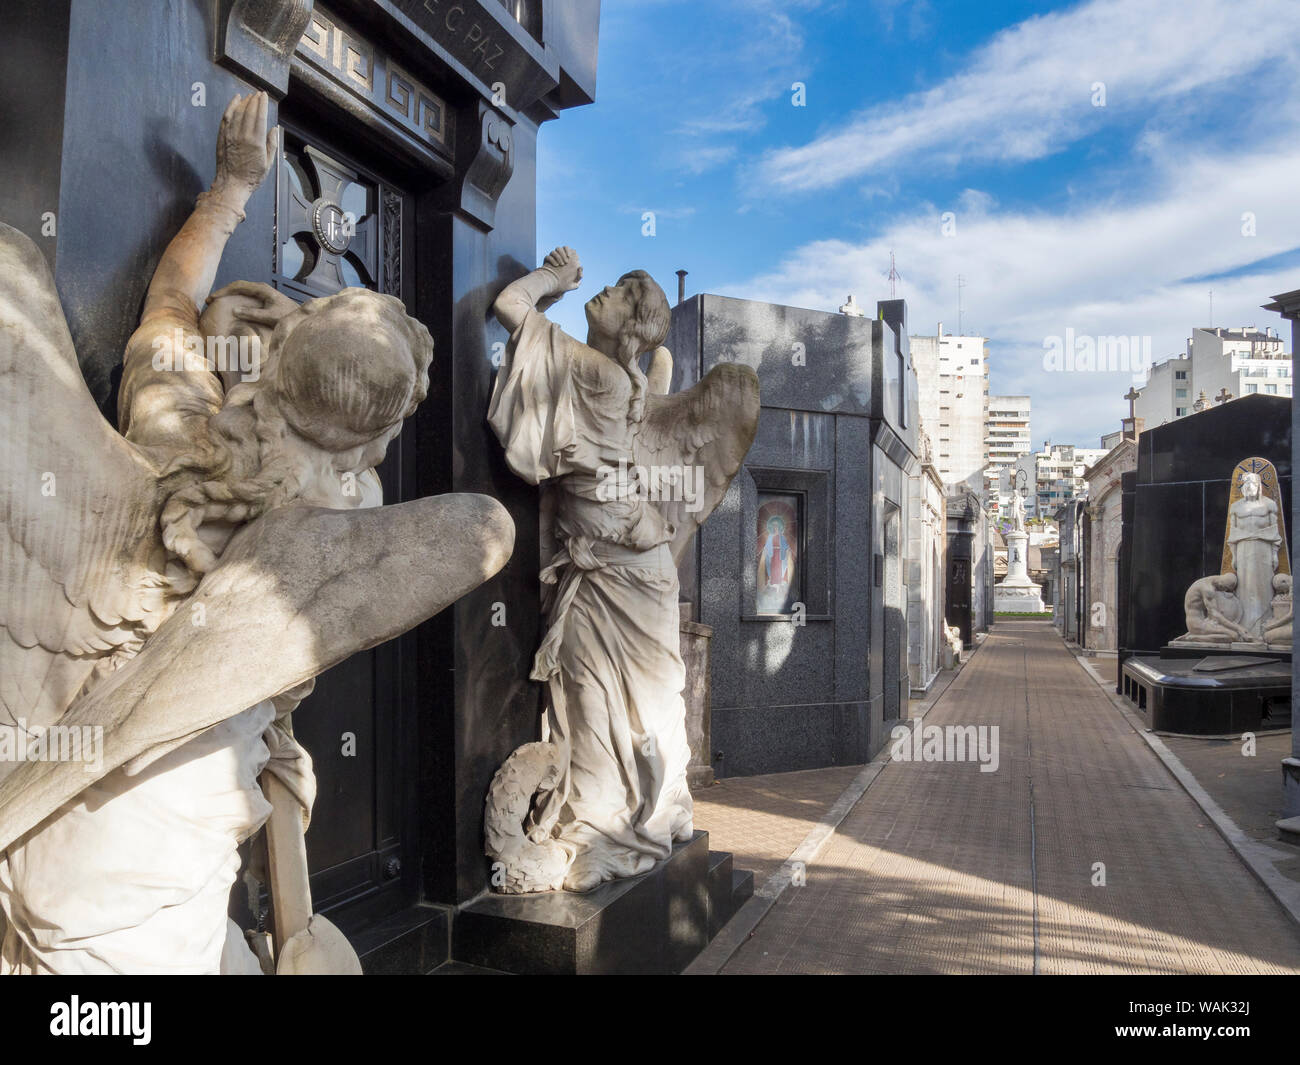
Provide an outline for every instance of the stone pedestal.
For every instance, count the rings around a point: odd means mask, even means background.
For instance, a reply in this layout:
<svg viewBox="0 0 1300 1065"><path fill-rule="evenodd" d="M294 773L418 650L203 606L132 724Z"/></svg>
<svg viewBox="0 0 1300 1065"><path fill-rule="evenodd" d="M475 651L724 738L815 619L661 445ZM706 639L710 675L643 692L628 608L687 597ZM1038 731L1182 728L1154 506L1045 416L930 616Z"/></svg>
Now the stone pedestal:
<svg viewBox="0 0 1300 1065"><path fill-rule="evenodd" d="M453 928L453 956L458 963L496 971L533 975L656 974L679 973L752 892L752 875L735 873L729 855L708 852L708 833L696 832L690 841L675 846L671 857L642 876L610 882L584 894L560 891L528 895L489 895L472 902L457 914Z"/></svg>
<svg viewBox="0 0 1300 1065"><path fill-rule="evenodd" d="M714 631L710 626L691 620L692 604L684 601L681 606L680 641L681 653L686 669L686 682L683 694L686 710L686 728L691 757L688 769L688 783L691 789L706 787L714 783L710 737L711 696L710 673L710 644Z"/></svg>
<svg viewBox="0 0 1300 1065"><path fill-rule="evenodd" d="M1027 572L1027 548L1028 536L1025 532L1013 530L1006 535L1008 567L1006 577L994 587L994 611L1000 612L1043 613L1047 612L1042 599L1042 587L1031 581Z"/></svg>

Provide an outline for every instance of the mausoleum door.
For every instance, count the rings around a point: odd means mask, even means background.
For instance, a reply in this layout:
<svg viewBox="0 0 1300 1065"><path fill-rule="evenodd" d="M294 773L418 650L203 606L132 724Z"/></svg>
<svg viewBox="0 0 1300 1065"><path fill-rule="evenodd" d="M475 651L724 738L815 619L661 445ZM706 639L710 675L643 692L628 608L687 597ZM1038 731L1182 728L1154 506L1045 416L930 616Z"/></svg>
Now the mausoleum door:
<svg viewBox="0 0 1300 1065"><path fill-rule="evenodd" d="M315 691L293 715L294 732L313 757L319 790L306 840L315 910L328 915L345 933L415 902L418 891L418 826L416 806L414 632L353 657L318 678ZM294 123L281 109L282 147L277 173L273 271L274 287L300 301L356 286L396 295L414 311L414 198L379 169L382 159L355 159L303 124ZM414 436L409 424L390 446L379 472L386 504L414 497Z"/></svg>

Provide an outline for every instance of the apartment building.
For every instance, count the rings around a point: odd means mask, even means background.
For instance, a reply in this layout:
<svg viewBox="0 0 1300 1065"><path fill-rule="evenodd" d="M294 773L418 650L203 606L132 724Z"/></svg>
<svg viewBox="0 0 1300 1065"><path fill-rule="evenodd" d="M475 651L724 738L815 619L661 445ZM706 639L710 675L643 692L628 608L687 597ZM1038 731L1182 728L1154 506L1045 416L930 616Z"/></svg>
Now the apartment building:
<svg viewBox="0 0 1300 1065"><path fill-rule="evenodd" d="M1135 403L1135 414L1150 428L1193 414L1199 400L1208 405L1251 394L1292 395L1290 355L1283 340L1271 327L1261 332L1252 325L1239 328L1195 328L1187 342L1185 353L1156 364L1152 367Z"/></svg>

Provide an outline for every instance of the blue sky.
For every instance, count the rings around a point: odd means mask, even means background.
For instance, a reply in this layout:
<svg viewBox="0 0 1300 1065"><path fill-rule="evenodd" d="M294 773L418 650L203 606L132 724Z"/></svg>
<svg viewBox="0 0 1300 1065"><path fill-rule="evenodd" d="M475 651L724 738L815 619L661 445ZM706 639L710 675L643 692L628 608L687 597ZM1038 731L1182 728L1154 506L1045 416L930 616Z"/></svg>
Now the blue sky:
<svg viewBox="0 0 1300 1065"><path fill-rule="evenodd" d="M1119 424L1130 372L1047 371L1042 358L1050 336L1149 336L1156 361L1182 350L1193 327L1208 324L1212 288L1214 325L1282 325L1259 305L1300 282L1300 0L1091 0L1070 4L920 0L604 0L596 102L543 127L539 151L538 257L558 243L572 244L585 262L584 286L552 312L563 326L582 335L581 300L632 267L649 269L673 299L678 268L689 269L688 289L835 310L850 292L867 309L888 295L889 253L894 251L914 334L957 329L957 274L964 276L962 330L990 337L991 391L1033 397L1033 439L1091 446ZM642 212L655 211L655 236L642 236ZM793 106L793 83L806 85L806 107Z"/></svg>

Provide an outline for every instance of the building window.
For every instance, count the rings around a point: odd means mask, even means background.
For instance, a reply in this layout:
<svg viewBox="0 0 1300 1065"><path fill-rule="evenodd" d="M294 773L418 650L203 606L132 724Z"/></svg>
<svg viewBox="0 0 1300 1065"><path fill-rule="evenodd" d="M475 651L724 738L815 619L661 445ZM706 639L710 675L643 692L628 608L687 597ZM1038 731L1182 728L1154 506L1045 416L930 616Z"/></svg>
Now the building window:
<svg viewBox="0 0 1300 1065"><path fill-rule="evenodd" d="M1245 383L1245 394L1255 394L1258 390L1258 385L1254 383Z"/></svg>
<svg viewBox="0 0 1300 1065"><path fill-rule="evenodd" d="M1265 385L1265 390L1266 394L1277 394L1277 385L1270 383Z"/></svg>
<svg viewBox="0 0 1300 1065"><path fill-rule="evenodd" d="M1186 399L1189 391L1185 388L1179 388L1175 390L1175 394L1177 399Z"/></svg>
<svg viewBox="0 0 1300 1065"><path fill-rule="evenodd" d="M1176 370L1174 375L1176 380L1187 380L1187 370Z"/></svg>
<svg viewBox="0 0 1300 1065"><path fill-rule="evenodd" d="M1186 416L1187 412L1187 407L1177 407L1175 413L1175 417L1181 417Z"/></svg>

